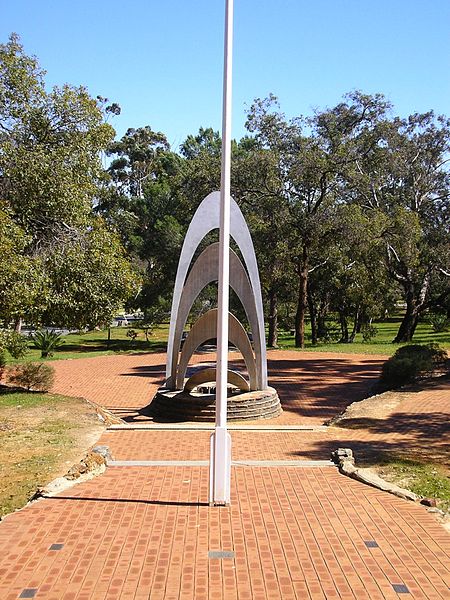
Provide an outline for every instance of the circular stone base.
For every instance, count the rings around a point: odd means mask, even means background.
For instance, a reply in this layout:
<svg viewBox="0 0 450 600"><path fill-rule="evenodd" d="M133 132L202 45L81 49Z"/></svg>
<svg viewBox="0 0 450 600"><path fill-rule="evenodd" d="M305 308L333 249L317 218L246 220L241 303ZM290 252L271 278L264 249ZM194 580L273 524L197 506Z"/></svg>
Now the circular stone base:
<svg viewBox="0 0 450 600"><path fill-rule="evenodd" d="M160 388L154 397L149 407L149 415L160 421L190 421L215 422L215 394L204 394L190 393L180 390L169 390L165 388ZM269 419L279 416L282 411L279 398L275 389L269 387L265 390L233 394L227 398L227 417L228 421L239 420Z"/></svg>

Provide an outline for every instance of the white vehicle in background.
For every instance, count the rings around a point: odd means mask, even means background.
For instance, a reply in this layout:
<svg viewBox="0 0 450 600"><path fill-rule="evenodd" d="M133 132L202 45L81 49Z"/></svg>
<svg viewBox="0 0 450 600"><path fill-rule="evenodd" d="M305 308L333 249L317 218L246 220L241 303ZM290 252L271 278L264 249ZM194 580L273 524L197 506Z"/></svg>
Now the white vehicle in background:
<svg viewBox="0 0 450 600"><path fill-rule="evenodd" d="M139 321L143 320L144 314L140 312L135 313L123 314L116 315L111 323L111 327L125 327Z"/></svg>

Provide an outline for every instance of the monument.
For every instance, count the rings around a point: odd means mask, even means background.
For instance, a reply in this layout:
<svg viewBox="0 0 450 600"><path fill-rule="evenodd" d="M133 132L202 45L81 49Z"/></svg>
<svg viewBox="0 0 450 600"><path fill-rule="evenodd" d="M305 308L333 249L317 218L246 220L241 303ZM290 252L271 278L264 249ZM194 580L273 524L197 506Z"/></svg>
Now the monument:
<svg viewBox="0 0 450 600"><path fill-rule="evenodd" d="M209 366L200 365L190 377L186 378L187 369L194 352L207 341L217 337L218 309L212 309L202 315L194 324L183 341L183 333L191 308L202 290L209 284L219 280L220 243L212 243L193 261L197 248L205 236L220 225L220 192L213 192L202 201L194 215L186 234L179 261L173 295L167 350L166 371L166 382L156 395L151 406L152 415L160 419L177 420L214 421L217 369ZM244 218L236 202L230 197L230 234L239 248L243 262L233 250L229 248L229 283L243 306L250 327L252 343L242 324L232 313L228 313L228 341L240 351L245 362L246 374L226 368L227 393L227 416L228 420L251 419L265 419L277 416L282 412L276 391L267 385L267 366L263 307L257 262L250 234Z"/></svg>
<svg viewBox="0 0 450 600"><path fill-rule="evenodd" d="M173 296L167 353L166 379L165 386L158 391L149 408L155 418L171 420L193 420L204 417L210 420L215 416L215 428L210 441L210 476L209 497L210 505L226 505L230 503L231 459L231 437L227 430L227 419L262 418L277 416L282 411L276 391L268 387L263 308L258 270L252 241L242 213L230 194L231 154L231 115L233 0L226 0L225 19L222 138L221 189L208 195L197 208L186 235L180 256ZM181 349L182 334L192 305L203 288L213 281L218 281L218 307L202 315L192 327ZM185 380L186 371L195 349L214 336L217 340L217 368L208 366L197 371ZM230 285L236 293L245 311L252 332L253 347L243 326L235 316L229 313L229 289ZM243 356L248 376L228 368L228 353L229 341L233 343ZM214 229L219 229L219 242L208 246L191 265L196 251L203 238ZM230 234L235 241L243 258L243 263L230 247Z"/></svg>

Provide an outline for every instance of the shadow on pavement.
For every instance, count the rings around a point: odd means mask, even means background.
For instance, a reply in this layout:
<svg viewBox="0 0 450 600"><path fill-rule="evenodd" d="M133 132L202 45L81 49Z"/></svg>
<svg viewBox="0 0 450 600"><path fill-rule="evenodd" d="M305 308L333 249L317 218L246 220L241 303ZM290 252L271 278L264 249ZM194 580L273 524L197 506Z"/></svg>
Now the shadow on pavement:
<svg viewBox="0 0 450 600"><path fill-rule="evenodd" d="M70 496L63 496L60 495L56 496L42 496L47 500L69 500L82 501L103 502L126 503L136 503L149 505L172 506L190 506L194 507L199 506L209 506L208 502L191 502L175 501L153 500L134 499L122 498L112 498L92 497Z"/></svg>

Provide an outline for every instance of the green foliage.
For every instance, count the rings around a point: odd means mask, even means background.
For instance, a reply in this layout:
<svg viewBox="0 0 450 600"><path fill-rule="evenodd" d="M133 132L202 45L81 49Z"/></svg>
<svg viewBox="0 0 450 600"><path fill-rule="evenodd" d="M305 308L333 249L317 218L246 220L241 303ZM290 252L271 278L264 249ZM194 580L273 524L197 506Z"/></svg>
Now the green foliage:
<svg viewBox="0 0 450 600"><path fill-rule="evenodd" d="M58 349L60 347L65 343L61 335L52 330L45 330L38 331L32 336L34 347L41 350L41 358L45 358L53 355L54 350Z"/></svg>
<svg viewBox="0 0 450 600"><path fill-rule="evenodd" d="M47 91L37 60L26 55L16 35L12 35L8 43L0 46L0 319L6 326L23 318L30 323L45 323L83 326L109 320L120 305L137 292L138 285L119 240L93 212L93 206L101 195L106 176L100 156L113 139L114 129L105 122L106 113L118 113L116 104L105 108L106 100L100 97L93 99L83 87L64 86Z"/></svg>
<svg viewBox="0 0 450 600"><path fill-rule="evenodd" d="M446 315L442 313L431 313L428 317L428 321L432 327L434 332L439 333L447 331L449 327L450 321Z"/></svg>
<svg viewBox="0 0 450 600"><path fill-rule="evenodd" d="M8 376L9 381L14 384L29 391L37 391L46 392L52 387L54 379L54 368L43 363L24 363L15 366L13 370Z"/></svg>
<svg viewBox="0 0 450 600"><path fill-rule="evenodd" d="M15 321L22 315L27 314L31 315L39 311L42 304L42 298L45 294L45 286L46 278L42 271L42 262L36 257L32 257L25 255L30 238L20 226L15 222L12 210L5 205L0 198L0 320L7 324Z"/></svg>
<svg viewBox="0 0 450 600"><path fill-rule="evenodd" d="M9 330L3 332L4 342L4 346L11 356L16 359L20 359L24 357L29 351L28 340L24 336L19 333L14 331Z"/></svg>
<svg viewBox="0 0 450 600"><path fill-rule="evenodd" d="M318 337L318 341L328 344L328 343L337 342L341 336L341 332L339 328L336 324L331 323L327 323L327 324L323 326L319 333Z"/></svg>
<svg viewBox="0 0 450 600"><path fill-rule="evenodd" d="M17 332L10 329L0 329L0 352L8 351L11 356L16 359L20 359L24 357L29 351L28 342L26 338Z"/></svg>
<svg viewBox="0 0 450 600"><path fill-rule="evenodd" d="M149 340L149 336L151 336L155 327L165 321L170 316L170 308L168 304L162 297L158 298L156 303L144 310L144 318L136 325L143 330L147 343Z"/></svg>
<svg viewBox="0 0 450 600"><path fill-rule="evenodd" d="M377 328L374 326L368 323L364 323L361 328L361 332L362 336L364 342L369 342L374 338L375 338L378 332Z"/></svg>
<svg viewBox="0 0 450 600"><path fill-rule="evenodd" d="M65 244L54 248L52 252L45 255L45 266L53 275L52 284L43 317L44 321L62 327L93 328L103 323L107 323L123 304L124 300L134 296L138 293L140 285L140 276L130 264L117 235L108 230L101 218L97 217L92 223L91 229L79 234L73 239L66 240Z"/></svg>
<svg viewBox="0 0 450 600"><path fill-rule="evenodd" d="M426 345L419 345L417 344L400 347L390 359L383 364L380 383L388 389L400 387L408 383L414 382L418 377L431 375L445 364L447 357L447 353L436 344L431 343Z"/></svg>

